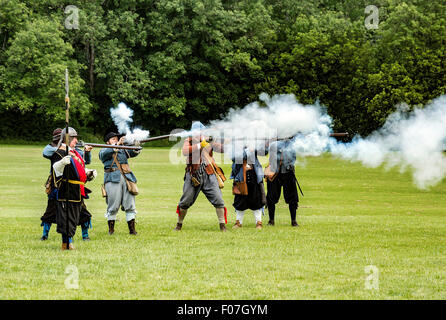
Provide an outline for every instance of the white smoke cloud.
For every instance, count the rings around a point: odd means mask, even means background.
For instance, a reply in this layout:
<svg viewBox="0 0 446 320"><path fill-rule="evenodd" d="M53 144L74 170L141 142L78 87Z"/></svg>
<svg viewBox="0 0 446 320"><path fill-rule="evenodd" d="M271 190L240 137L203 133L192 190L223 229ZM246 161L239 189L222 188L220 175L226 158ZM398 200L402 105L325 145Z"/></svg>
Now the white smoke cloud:
<svg viewBox="0 0 446 320"><path fill-rule="evenodd" d="M231 133L233 137L246 137L250 139L257 139L274 137L278 137L282 138L296 135L298 133L309 133L320 130L320 126L326 127L325 130L331 125L331 118L327 116L324 108L318 105L303 105L299 103L293 95L278 95L270 97L266 94L261 94L260 98L266 106L262 106L257 102L252 103L241 109L231 109L223 120L210 121L210 127L218 132Z"/></svg>
<svg viewBox="0 0 446 320"><path fill-rule="evenodd" d="M313 105L304 105L298 102L294 95L276 95L271 97L264 93L259 98L264 103L254 102L241 109L230 109L228 113L223 119L211 121L203 133L217 138L221 137L233 141L225 147L225 159L241 159L244 147L255 149L262 155L265 148L265 144L269 139L294 137L294 146L301 156L312 155L318 155L326 150L330 136L332 119L326 114L326 109L317 103Z"/></svg>
<svg viewBox="0 0 446 320"><path fill-rule="evenodd" d="M110 113L113 120L118 129L119 133L125 135L126 142L131 144L137 141L143 140L148 138L150 133L148 130L143 130L139 128L131 129L130 125L133 121L132 116L133 118L133 110L128 107L125 103L121 102L116 108L110 108Z"/></svg>
<svg viewBox="0 0 446 320"><path fill-rule="evenodd" d="M399 166L401 172L410 169L416 186L421 189L426 189L439 183L446 174L446 158L443 152L446 148L446 96L441 96L422 109L416 109L411 112L407 112L408 106L400 106L395 113L389 116L383 127L364 139L357 137L349 144L334 143L330 145L331 153L344 159L361 162L365 165L371 167L377 167L384 164L389 168Z"/></svg>
<svg viewBox="0 0 446 320"><path fill-rule="evenodd" d="M294 136L292 147L300 157L320 155L325 152L331 152L334 156L351 161L359 161L365 166L374 168L384 165L388 168L398 166L401 172L411 170L415 184L418 188L423 189L436 185L446 176L446 158L443 152L446 148L446 95L434 100L424 108L409 112L409 108L404 105L399 106L396 112L389 116L384 126L365 138L358 136L354 137L351 143L342 143L331 137L332 129L332 120L324 108L317 103L313 105L301 105L293 95L278 95L271 97L263 93L259 99L263 101L264 107L257 102L252 103L241 109L231 109L223 119L211 121L204 133L215 137L236 138L235 143L240 147L225 149L231 159L234 154L234 150L242 150L244 146L258 148L269 138Z"/></svg>

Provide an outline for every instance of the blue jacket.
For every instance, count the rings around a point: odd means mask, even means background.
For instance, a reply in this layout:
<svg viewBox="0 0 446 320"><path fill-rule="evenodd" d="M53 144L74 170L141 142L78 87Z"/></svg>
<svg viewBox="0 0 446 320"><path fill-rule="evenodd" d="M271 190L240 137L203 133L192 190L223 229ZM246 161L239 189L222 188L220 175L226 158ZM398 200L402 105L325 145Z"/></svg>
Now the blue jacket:
<svg viewBox="0 0 446 320"><path fill-rule="evenodd" d="M48 144L43 150L43 157L49 160L51 160L51 158L56 150L57 150L57 147L54 147L50 144ZM76 148L76 150L84 159L85 165L87 165L91 163L91 152L85 152L85 157L84 155L84 151L80 149Z"/></svg>
<svg viewBox="0 0 446 320"><path fill-rule="evenodd" d="M296 152L292 146L293 142L290 140L283 141L275 141L270 144L269 151L269 157L270 169L274 172L278 172L281 158L282 158L282 165L280 168L280 172L285 173L289 171L294 171L294 169L296 158Z"/></svg>
<svg viewBox="0 0 446 320"><path fill-rule="evenodd" d="M256 173L257 179L257 183L261 183L264 176L263 169L257 157L257 149L253 152L245 148L243 151L243 160L247 160L247 164L253 166ZM231 174L230 179L234 179L235 182L244 182L243 163L242 159L236 159L234 156L232 160L233 161Z"/></svg>
<svg viewBox="0 0 446 320"><path fill-rule="evenodd" d="M114 150L113 148L102 148L99 153L99 157L104 165L104 170L109 170L113 162L113 158ZM128 158L136 157L139 153L139 151L127 150L120 149L117 153L117 159L121 165L124 164L128 164ZM110 172L104 172L104 184L108 182L112 182L119 183L121 174L118 167L116 163L114 163L113 166L114 171ZM128 180L136 183L137 180L133 172L124 174Z"/></svg>

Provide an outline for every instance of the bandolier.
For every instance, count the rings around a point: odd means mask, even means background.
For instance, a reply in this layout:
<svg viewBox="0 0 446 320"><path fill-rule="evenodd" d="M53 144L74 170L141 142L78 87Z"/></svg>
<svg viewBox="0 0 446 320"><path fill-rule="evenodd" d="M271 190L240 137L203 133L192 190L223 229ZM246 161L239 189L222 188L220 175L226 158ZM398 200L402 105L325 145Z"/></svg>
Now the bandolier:
<svg viewBox="0 0 446 320"><path fill-rule="evenodd" d="M225 179L223 171L217 165L213 157L213 151L219 152L223 152L223 145L219 143L213 142L209 143L204 136L199 133L186 139L183 144L182 153L186 158L186 164L183 188L183 193L177 207L178 221L175 230L180 231L182 228L183 222L188 210L195 202L200 192L203 192L211 204L215 207L221 231L226 231L227 215L227 211L224 204L221 188L223 188ZM194 122L191 129L194 133L206 129L200 122Z"/></svg>
<svg viewBox="0 0 446 320"><path fill-rule="evenodd" d="M117 214L120 208L126 212L126 218L128 225L130 235L137 235L135 221L137 212L135 202L135 195L138 193L131 189L131 185L136 186L137 180L135 176L129 167L128 159L138 156L141 152L138 150L127 150L111 148L104 148L100 150L99 157L104 166L104 196L106 197L107 209L106 216L110 235L114 234L115 222L117 218ZM122 136L118 143L118 134L111 132L105 136L104 141L111 145L120 144L126 139Z"/></svg>

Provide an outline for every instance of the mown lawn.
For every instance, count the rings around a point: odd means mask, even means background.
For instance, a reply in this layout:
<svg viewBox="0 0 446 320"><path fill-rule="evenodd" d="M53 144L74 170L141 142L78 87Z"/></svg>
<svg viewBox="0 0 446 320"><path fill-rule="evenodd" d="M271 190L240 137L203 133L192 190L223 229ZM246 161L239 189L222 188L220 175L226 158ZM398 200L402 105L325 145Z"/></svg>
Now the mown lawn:
<svg viewBox="0 0 446 320"><path fill-rule="evenodd" d="M1 145L0 156L0 299L446 299L446 181L426 192L413 187L410 173L400 174L397 170L371 169L329 157L307 158L304 165L296 165L296 173L305 195L301 199L298 214L299 228L292 228L287 207L282 198L277 207L276 226L255 230L253 214L247 213L243 229L235 231L230 228L236 219L232 205L231 181L227 181L223 193L229 213L229 230L225 234L219 231L215 211L202 194L189 212L181 232L172 231L176 221L176 208L182 189L184 165L169 162L169 149L144 149L141 155L130 162L139 182L140 194L137 198L137 237L129 235L124 213L120 212L115 235L109 236L105 216L105 202L99 193L103 175L97 149L93 150L93 163L89 167L99 170L98 179L88 184L94 192L86 204L93 215L93 228L90 232L91 242L82 242L79 228L75 238L76 251L60 251L60 236L53 225L48 242L41 242L40 218L46 206L43 184L49 170L49 161L41 157L42 147ZM76 273L67 270L78 270L78 289L65 286ZM373 265L379 276L372 279L365 267ZM222 165L229 178L230 163Z"/></svg>

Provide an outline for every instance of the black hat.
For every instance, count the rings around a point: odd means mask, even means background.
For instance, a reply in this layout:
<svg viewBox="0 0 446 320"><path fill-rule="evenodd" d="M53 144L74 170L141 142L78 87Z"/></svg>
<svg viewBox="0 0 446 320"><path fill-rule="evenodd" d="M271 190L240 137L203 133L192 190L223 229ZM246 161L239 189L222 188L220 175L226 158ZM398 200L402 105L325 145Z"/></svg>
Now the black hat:
<svg viewBox="0 0 446 320"><path fill-rule="evenodd" d="M116 137L120 138L122 135L112 132L109 132L106 136L105 134L104 141L107 142L111 139L111 138Z"/></svg>

